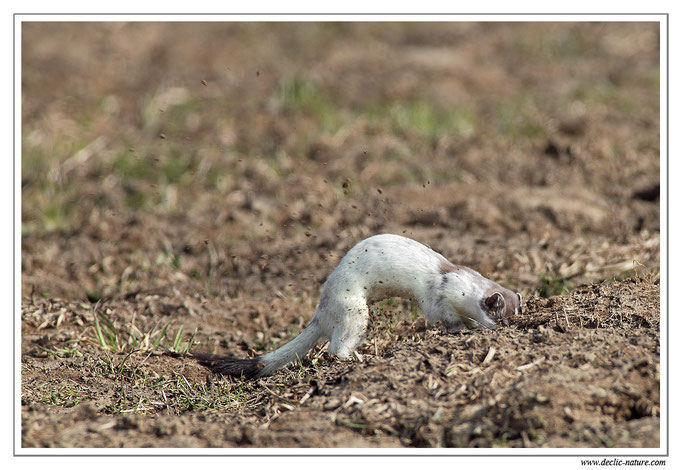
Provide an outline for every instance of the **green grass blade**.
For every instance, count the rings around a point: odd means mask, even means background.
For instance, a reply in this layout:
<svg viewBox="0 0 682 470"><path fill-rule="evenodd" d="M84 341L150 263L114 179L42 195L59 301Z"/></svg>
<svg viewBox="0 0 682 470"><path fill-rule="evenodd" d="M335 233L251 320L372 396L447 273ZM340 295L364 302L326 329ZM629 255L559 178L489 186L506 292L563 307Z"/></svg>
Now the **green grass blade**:
<svg viewBox="0 0 682 470"><path fill-rule="evenodd" d="M98 342L102 348L107 349L109 348L104 338L96 311L94 313L93 311L94 318L94 322L96 335Z"/></svg>

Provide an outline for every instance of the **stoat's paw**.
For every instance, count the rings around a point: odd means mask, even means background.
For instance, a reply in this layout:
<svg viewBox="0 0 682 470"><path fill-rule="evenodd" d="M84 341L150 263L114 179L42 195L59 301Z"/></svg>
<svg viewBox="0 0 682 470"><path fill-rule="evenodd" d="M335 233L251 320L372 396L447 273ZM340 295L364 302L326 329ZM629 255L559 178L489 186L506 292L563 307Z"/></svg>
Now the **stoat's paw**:
<svg viewBox="0 0 682 470"><path fill-rule="evenodd" d="M363 355L355 351L351 351L353 352L349 352L337 353L336 356L339 360L348 362L352 362L356 361L361 363L365 361Z"/></svg>
<svg viewBox="0 0 682 470"><path fill-rule="evenodd" d="M348 362L352 362L354 358L353 357L352 355L348 355L344 354L345 355L337 355L337 359L341 361Z"/></svg>
<svg viewBox="0 0 682 470"><path fill-rule="evenodd" d="M447 333L457 333L463 330L464 328L462 324L458 324L456 325L450 326L446 326L445 329Z"/></svg>
<svg viewBox="0 0 682 470"><path fill-rule="evenodd" d="M339 350L334 352L330 352L330 355L335 356L338 360L345 361L352 361L353 359L353 355L351 351L345 350Z"/></svg>
<svg viewBox="0 0 682 470"><path fill-rule="evenodd" d="M465 325L461 321L457 321L451 322L440 321L435 325L440 328L442 332L449 333L456 333L461 331L465 329Z"/></svg>

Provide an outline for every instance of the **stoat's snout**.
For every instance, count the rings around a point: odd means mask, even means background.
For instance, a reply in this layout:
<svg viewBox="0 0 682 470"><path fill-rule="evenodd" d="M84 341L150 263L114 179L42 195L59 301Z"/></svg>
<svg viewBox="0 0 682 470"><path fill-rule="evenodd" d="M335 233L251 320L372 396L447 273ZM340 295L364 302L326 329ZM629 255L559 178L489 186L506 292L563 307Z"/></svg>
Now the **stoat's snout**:
<svg viewBox="0 0 682 470"><path fill-rule="evenodd" d="M522 314L522 299L521 294L517 292L516 295L518 302L514 310L514 315L517 315Z"/></svg>

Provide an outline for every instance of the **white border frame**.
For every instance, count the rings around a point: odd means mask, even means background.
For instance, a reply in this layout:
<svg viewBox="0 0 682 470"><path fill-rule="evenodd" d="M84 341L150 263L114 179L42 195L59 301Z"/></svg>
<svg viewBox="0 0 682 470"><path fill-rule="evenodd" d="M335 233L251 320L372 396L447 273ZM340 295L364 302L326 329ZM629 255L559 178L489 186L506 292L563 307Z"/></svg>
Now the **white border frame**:
<svg viewBox="0 0 682 470"><path fill-rule="evenodd" d="M669 423L668 394L669 390L668 271L668 105L668 14L662 14L521 14L465 14L461 15L439 14L263 14L236 14L224 15L202 14L48 14L16 13L14 17L14 220L14 424L14 456L85 456L89 455L130 456L179 456L196 455L215 456L219 455L242 456L427 456L508 457L574 457L601 458L665 457L669 455ZM574 449L455 449L398 449L284 449L280 448L232 449L181 448L177 449L27 449L21 447L21 382L20 378L21 332L21 169L20 163L21 141L21 24L27 21L42 21L161 22L221 22L225 21L246 22L257 21L261 22L366 21L386 22L393 21L427 22L431 21L562 22L614 21L621 22L658 22L660 26L660 104L661 194L667 197L661 197L661 276L661 417L660 448Z"/></svg>

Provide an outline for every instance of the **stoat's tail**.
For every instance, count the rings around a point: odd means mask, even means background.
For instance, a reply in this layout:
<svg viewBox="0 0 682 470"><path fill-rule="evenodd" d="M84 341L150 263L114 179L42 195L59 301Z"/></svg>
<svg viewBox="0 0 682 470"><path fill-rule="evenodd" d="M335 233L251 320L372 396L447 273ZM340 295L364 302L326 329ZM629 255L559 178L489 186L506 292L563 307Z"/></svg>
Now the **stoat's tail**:
<svg viewBox="0 0 682 470"><path fill-rule="evenodd" d="M315 317L304 331L291 341L278 349L263 356L250 359L242 359L225 356L195 353L194 356L199 362L218 374L248 378L257 378L270 375L280 368L297 359L302 359L322 335Z"/></svg>

